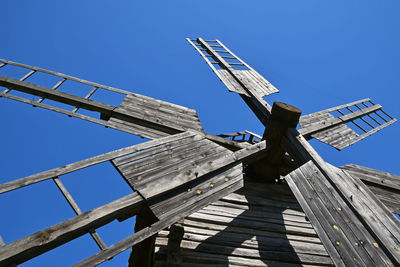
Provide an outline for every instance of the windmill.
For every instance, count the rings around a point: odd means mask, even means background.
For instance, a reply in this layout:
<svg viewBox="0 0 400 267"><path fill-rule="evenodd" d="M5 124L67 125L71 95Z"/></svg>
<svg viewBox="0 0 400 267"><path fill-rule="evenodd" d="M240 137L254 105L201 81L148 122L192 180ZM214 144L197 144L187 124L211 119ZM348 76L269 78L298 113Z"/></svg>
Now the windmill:
<svg viewBox="0 0 400 267"><path fill-rule="evenodd" d="M303 116L298 108L277 101L271 107L262 97L278 92L276 88L218 40L186 39L195 48L230 91L238 93L265 127L265 133L259 135L246 131L217 136L204 132L196 111L188 108L55 72L1 59L0 68L14 66L26 70L26 75L17 79L0 75L0 86L5 87L0 96L74 117L153 140L8 182L0 185L1 194L46 180L53 180L75 212L75 217L8 244L0 245L0 266L10 266L22 263L85 234L89 233L100 248L99 252L74 266L96 266L133 246L129 266L200 266L211 264L218 266L260 266L269 265L290 266L294 264L327 265L400 266L400 223L391 213L399 210L400 180L398 176L354 165L337 168L324 161L307 141L312 137L341 150L397 121L368 98ZM133 193L87 212L83 213L60 179L63 175L107 161L111 161L116 170L133 189ZM121 221L136 215L135 234L107 247L95 229L116 219ZM97 101L91 98L100 91L122 95L124 100L117 106ZM81 96L63 92L63 85L68 80L93 87ZM30 82L37 73L59 78L51 87ZM15 95L15 90L37 98L30 99ZM53 105L54 101L68 105L70 109ZM94 112L98 117L81 113L82 109ZM300 122L301 129L297 131L296 126Z"/></svg>

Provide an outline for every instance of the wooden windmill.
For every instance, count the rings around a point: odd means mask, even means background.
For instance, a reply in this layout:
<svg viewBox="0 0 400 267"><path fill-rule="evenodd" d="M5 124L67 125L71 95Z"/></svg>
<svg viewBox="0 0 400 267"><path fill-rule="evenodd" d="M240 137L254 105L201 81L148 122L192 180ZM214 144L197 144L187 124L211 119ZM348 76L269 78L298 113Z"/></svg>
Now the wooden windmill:
<svg viewBox="0 0 400 267"><path fill-rule="evenodd" d="M337 168L324 161L306 140L315 138L341 150L397 121L382 110L381 106L365 99L304 116L299 109L287 104L275 102L272 107L262 98L278 90L219 41L198 39L186 39L200 54L230 91L238 93L265 127L265 133L259 135L246 131L218 136L204 132L195 110L47 70L0 59L0 68L14 66L27 70L26 75L18 79L0 75L0 86L5 87L0 96L61 113L153 140L1 184L0 189L1 194L52 178L75 212L75 217L8 244L0 244L0 266L12 266L22 263L87 233L91 235L100 248L99 252L74 266L96 266L133 246L129 266L279 266L314 265L361 266L400 266L400 223L391 212L400 212L400 177L390 174L354 165ZM109 160L134 191L129 195L84 213L80 209L61 181L62 175L95 165ZM135 234L107 247L94 229L116 220L121 221L136 215ZM122 103L116 106L91 99L99 90L125 96ZM92 86L91 90L80 96L63 92L63 83L69 80ZM49 88L28 81L37 73L59 77L58 81ZM15 90L38 98L30 99L14 95ZM99 114L99 118L82 114L80 110L88 110ZM51 105L53 100L72 107L68 109ZM301 130L295 130L300 121Z"/></svg>

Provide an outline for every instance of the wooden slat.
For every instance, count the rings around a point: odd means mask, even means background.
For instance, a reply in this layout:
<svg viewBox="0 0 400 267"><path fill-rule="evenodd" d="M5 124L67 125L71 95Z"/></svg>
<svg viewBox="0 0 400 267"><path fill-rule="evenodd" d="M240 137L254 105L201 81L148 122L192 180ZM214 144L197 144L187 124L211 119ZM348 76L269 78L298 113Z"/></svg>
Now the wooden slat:
<svg viewBox="0 0 400 267"><path fill-rule="evenodd" d="M185 132L174 136L170 136L163 138L124 148L110 152L87 159L73 163L57 168L29 176L5 183L0 185L0 193L3 193L32 184L65 174L84 168L107 161L143 150L163 144L166 144L185 137L196 135L192 132Z"/></svg>
<svg viewBox="0 0 400 267"><path fill-rule="evenodd" d="M100 227L118 218L122 217L126 218L134 215L145 203L144 199L137 193L134 193L87 212L28 236L8 244L0 249L0 266L7 266L11 263L20 264L34 257L68 242L84 234L88 233L90 229Z"/></svg>
<svg viewBox="0 0 400 267"><path fill-rule="evenodd" d="M221 197L226 195L242 187L243 183L239 181L237 183L227 187L220 191L216 194L209 196L199 201L188 208L182 212L171 217L167 218L155 223L148 227L121 241L120 241L104 250L82 261L75 265L75 267L82 266L93 266L97 265L114 256L131 247L141 241L153 235L163 229L175 223L188 215L201 208L217 200Z"/></svg>
<svg viewBox="0 0 400 267"><path fill-rule="evenodd" d="M355 143L375 133L392 124L396 122L397 120L398 119L394 119L392 120L387 122L365 133L349 141L345 142L342 143L339 147L339 149L343 149L343 148Z"/></svg>
<svg viewBox="0 0 400 267"><path fill-rule="evenodd" d="M123 94L128 94L131 92L111 87L88 81L78 78L60 73L41 68L40 68L19 63L10 61L4 59L0 59L0 62L2 62L6 64L14 65L15 66L24 68L34 70L48 74L61 77L70 80L78 82L92 86L105 89L111 91Z"/></svg>
<svg viewBox="0 0 400 267"><path fill-rule="evenodd" d="M347 206L341 197L330 184L326 181L325 177L315 166L311 161L285 177L296 196L301 199L300 203L319 234L323 232L327 234L328 239L321 239L324 245L331 244L336 244L334 248L340 256L340 259L334 258L335 265L343 261L346 265L358 263L368 266L386 264L393 264L390 260L377 244L380 242L374 238L366 230L362 224L355 215L353 210ZM332 254L331 248L327 248L328 252ZM362 247L359 240L363 241ZM335 175L329 175L330 179ZM337 201L336 205L330 206ZM332 193L332 196L327 196Z"/></svg>
<svg viewBox="0 0 400 267"><path fill-rule="evenodd" d="M330 119L325 121L321 121L314 123L306 128L302 128L299 132L303 135L309 135L321 130L351 121L355 119L363 116L373 112L382 108L382 106L378 104L373 106L360 110L354 112L340 117Z"/></svg>
<svg viewBox="0 0 400 267"><path fill-rule="evenodd" d="M82 213L81 209L79 207L64 185L58 177L54 177L53 180L65 198L76 214L77 215L81 215ZM106 245L95 230L92 228L88 230L91 236L94 240L100 249L105 249Z"/></svg>
<svg viewBox="0 0 400 267"><path fill-rule="evenodd" d="M388 187L400 191L400 176L385 172L353 164L349 164L344 166L340 167L342 169L354 176L354 175L363 181L364 181L383 187Z"/></svg>
<svg viewBox="0 0 400 267"><path fill-rule="evenodd" d="M152 151L145 152L153 155L143 168L140 164L137 171L135 165L128 165L125 169L124 165L119 165L117 160L112 162L119 171L131 186L137 190L147 199L159 194L164 193L176 187L194 180L202 176L231 164L245 159L249 157L253 157L257 154L267 149L265 142L261 142L240 150L236 152L232 152L206 139L202 139L200 135L197 141L188 145L188 149L197 147L196 142L201 142L201 149L192 149L192 153L187 153L187 149L183 149L180 153L175 153L171 155L160 153L156 151L164 148L153 148ZM140 158L130 157L129 161L134 161ZM123 159L119 159L119 161L124 160L126 165L127 161Z"/></svg>
<svg viewBox="0 0 400 267"><path fill-rule="evenodd" d="M0 86L2 86L37 96L41 97L37 103L30 100L16 97L8 97L12 99L49 109L96 123L121 130L136 134L143 137L152 139L157 138L191 129L203 132L201 124L195 111L190 109L158 100L130 93L126 96L120 107L111 106L100 102L58 91L44 87L2 76L0 76ZM41 101L45 98L76 107L72 111L64 110L59 108L41 104ZM100 117L109 122L103 122L87 116L76 114L77 109L83 109L100 112ZM9 96L7 92L3 92L1 96Z"/></svg>

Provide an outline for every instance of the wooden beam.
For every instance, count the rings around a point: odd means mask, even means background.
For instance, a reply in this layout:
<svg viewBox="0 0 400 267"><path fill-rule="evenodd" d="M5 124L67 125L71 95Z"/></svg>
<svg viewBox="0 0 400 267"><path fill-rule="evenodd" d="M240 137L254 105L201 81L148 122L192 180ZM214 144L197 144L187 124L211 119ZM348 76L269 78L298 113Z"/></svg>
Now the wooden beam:
<svg viewBox="0 0 400 267"><path fill-rule="evenodd" d="M172 266L176 266L176 264L182 264L182 261L180 256L181 244L184 234L183 220L173 225L172 225L169 230L168 238L167 251L166 267Z"/></svg>
<svg viewBox="0 0 400 267"><path fill-rule="evenodd" d="M237 190L243 186L242 180L220 191L219 194L215 194L201 200L194 204L192 208L188 208L184 211L180 213L163 219L153 224L149 227L143 229L131 236L122 240L102 251L74 265L74 267L78 267L95 266L111 258L125 250L140 242L144 240L165 228L175 223L185 217L217 200Z"/></svg>
<svg viewBox="0 0 400 267"><path fill-rule="evenodd" d="M0 252L0 266L7 266L12 263L20 264L30 259L70 241L89 232L93 228L98 228L112 221L121 217L134 216L146 202L137 192L134 193L82 214L31 235L18 240L1 247Z"/></svg>
<svg viewBox="0 0 400 267"><path fill-rule="evenodd" d="M53 180L69 204L76 214L77 215L81 215L82 213L81 209L79 207L64 185L58 177L54 177ZM91 236L100 249L104 249L107 247L96 231L92 228L88 230Z"/></svg>
<svg viewBox="0 0 400 267"><path fill-rule="evenodd" d="M345 123L361 117L376 111L382 108L382 106L378 104L373 106L372 106L352 113L335 118L319 122L313 124L308 127L300 129L299 132L304 136L308 136L313 134L313 133L321 131L325 129L333 127L337 125Z"/></svg>
<svg viewBox="0 0 400 267"><path fill-rule="evenodd" d="M177 138L177 136L174 135L150 141L140 144L120 149L100 155L91 158L76 162L60 167L56 168L36 174L1 184L0 185L0 194L20 188L26 186L55 177L59 176L84 168L120 157L129 154L155 146L165 143L171 142L173 140ZM181 134L180 133L180 137L189 136L196 134L192 132L186 132Z"/></svg>
<svg viewBox="0 0 400 267"><path fill-rule="evenodd" d="M128 267L153 267L153 259L155 239L155 235L153 235L144 240L132 247L132 250L128 262ZM143 207L141 211L136 215L135 228L135 233L136 233L143 229L150 226L154 223L158 221L157 219L148 207Z"/></svg>

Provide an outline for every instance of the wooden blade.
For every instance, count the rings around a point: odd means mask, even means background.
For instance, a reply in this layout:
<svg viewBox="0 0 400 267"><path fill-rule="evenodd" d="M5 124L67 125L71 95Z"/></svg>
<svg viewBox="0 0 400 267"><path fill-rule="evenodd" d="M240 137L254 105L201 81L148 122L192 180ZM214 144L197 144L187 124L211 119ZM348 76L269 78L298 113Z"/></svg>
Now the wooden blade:
<svg viewBox="0 0 400 267"><path fill-rule="evenodd" d="M194 40L187 38L187 40L200 54L221 80L228 88L230 91L249 96L252 94L256 94L261 98L268 95L279 92L276 88L246 63L234 54L218 40L203 40L201 37ZM248 92L250 87L252 92ZM213 60L212 63L209 58Z"/></svg>
<svg viewBox="0 0 400 267"><path fill-rule="evenodd" d="M343 166L339 168L344 170L352 176L359 178L379 199L392 212L400 214L400 176L381 171L376 170L361 166L353 164Z"/></svg>
<svg viewBox="0 0 400 267"><path fill-rule="evenodd" d="M209 140L202 133L188 131L114 151L91 158L0 185L0 192L3 193L35 183L57 177L71 172L107 161L111 161L117 168L127 181L137 192L82 214L76 206L78 216L1 247L0 252L0 265L19 264L70 241L116 219L123 220L133 216L147 204L160 221L145 229L136 233L131 237L103 250L99 257L90 258L90 262L100 262L122 252L121 246L126 249L143 240L182 218L238 189L243 186L242 166L241 162L265 152L267 148L264 141L233 152ZM70 203L75 206L74 201L65 188L62 188Z"/></svg>
<svg viewBox="0 0 400 267"><path fill-rule="evenodd" d="M160 219L177 210L186 209L188 205L220 190L233 182L243 181L241 160L262 152L266 150L265 141L240 150L235 153L207 139L202 135L188 132L183 134L177 134L175 139L170 142L112 160L113 164L132 188L140 193L143 197L149 201L150 208L156 216Z"/></svg>
<svg viewBox="0 0 400 267"><path fill-rule="evenodd" d="M193 39L187 38L187 41L197 50L207 63L228 88L230 91L237 92L251 109L262 123L266 126L268 117L271 110L271 108L268 103L263 100L263 97L270 94L278 92L276 88L253 69L234 54L218 40L206 41L201 38ZM209 58L213 58L214 62L210 62ZM219 49L214 49L215 46Z"/></svg>
<svg viewBox="0 0 400 267"><path fill-rule="evenodd" d="M365 99L328 109L318 112L303 116L300 119L301 130L299 132L308 139L315 138L340 150L351 145L396 122L397 120L393 118L382 110L382 106L373 104L370 99Z"/></svg>
<svg viewBox="0 0 400 267"><path fill-rule="evenodd" d="M147 138L153 139L185 131L191 129L202 132L203 130L196 111L185 107L172 104L164 101L158 100L107 86L102 85L59 73L35 67L0 59L3 64L2 69L8 66L15 66L25 71L30 71L25 76L20 79L16 79L0 75L0 86L7 88L2 92L0 92L0 97L4 97L32 105L35 107L40 107L82 119L108 127L120 130ZM29 79L33 79L37 73L54 78L60 79L54 86L50 88L27 82ZM79 85L91 86L92 90L84 93L77 88L74 92L77 94L87 94L84 97L64 92L62 87L69 81L75 82ZM92 99L98 94L102 94L105 92L110 94L114 97L123 98L123 101L117 106L100 102ZM26 93L34 97L39 97L37 101L12 94L15 90ZM81 109L98 112L100 119L80 113ZM60 108L50 102L54 101L69 105L71 109L65 108Z"/></svg>

